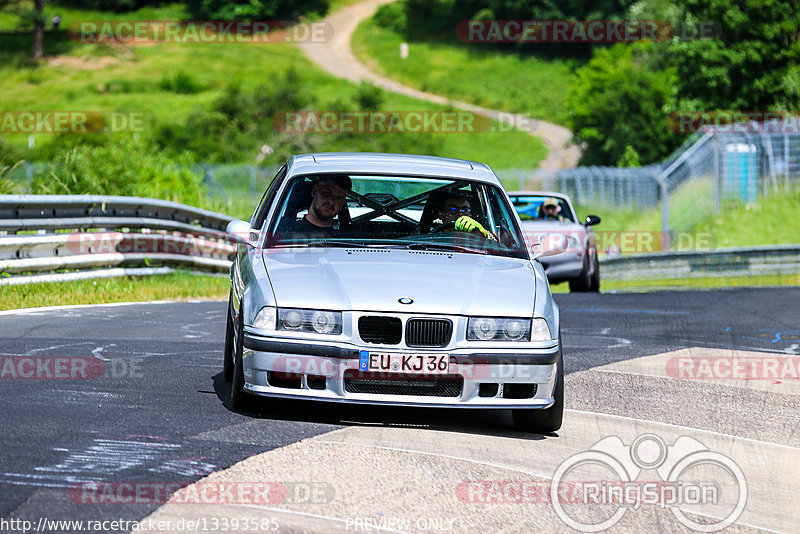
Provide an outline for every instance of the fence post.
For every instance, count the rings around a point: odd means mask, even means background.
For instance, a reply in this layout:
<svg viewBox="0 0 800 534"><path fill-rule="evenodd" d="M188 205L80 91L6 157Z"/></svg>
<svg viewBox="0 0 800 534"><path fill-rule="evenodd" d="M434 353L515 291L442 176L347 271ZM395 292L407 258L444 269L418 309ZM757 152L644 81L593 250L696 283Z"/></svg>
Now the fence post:
<svg viewBox="0 0 800 534"><path fill-rule="evenodd" d="M255 195L256 175L256 171L253 165L248 165L249 179L250 198L252 199Z"/></svg>
<svg viewBox="0 0 800 534"><path fill-rule="evenodd" d="M214 193L213 192L213 173L212 168L210 164L204 164L204 171L203 182L207 189L207 193L209 198L213 198Z"/></svg>
<svg viewBox="0 0 800 534"><path fill-rule="evenodd" d="M23 166L25 167L26 179L26 187L27 187L26 191L30 192L31 188L32 178L33 172L32 165L28 161L24 161Z"/></svg>

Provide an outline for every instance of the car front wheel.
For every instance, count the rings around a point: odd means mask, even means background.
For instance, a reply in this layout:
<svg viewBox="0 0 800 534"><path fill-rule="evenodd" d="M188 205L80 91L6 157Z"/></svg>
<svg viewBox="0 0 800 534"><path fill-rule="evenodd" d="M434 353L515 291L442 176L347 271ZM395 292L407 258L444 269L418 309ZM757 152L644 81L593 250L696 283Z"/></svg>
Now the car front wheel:
<svg viewBox="0 0 800 534"><path fill-rule="evenodd" d="M237 321L235 323L234 358L231 397L231 406L234 411L241 412L247 412L254 411L255 403L255 397L244 390L245 381L243 371L243 343L244 339L243 326L243 314L240 307Z"/></svg>
<svg viewBox="0 0 800 534"><path fill-rule="evenodd" d="M583 269L578 277L569 281L569 287L571 292L585 292L591 290L591 276L589 259L587 250L584 261Z"/></svg>
<svg viewBox="0 0 800 534"><path fill-rule="evenodd" d="M590 286L590 291L595 292L599 292L600 288L600 270L599 261L596 254L595 255L594 266L594 270L591 277Z"/></svg>
<svg viewBox="0 0 800 534"><path fill-rule="evenodd" d="M234 360L235 356L234 351L234 333L235 335L233 318L231 317L232 293L229 297L228 306L226 310L226 325L225 342L223 352L223 376L226 382L231 382L234 374Z"/></svg>
<svg viewBox="0 0 800 534"><path fill-rule="evenodd" d="M554 395L555 402L551 407L544 409L524 409L512 410L513 423L515 428L522 431L536 433L544 433L553 432L559 430L562 426L564 402L564 383L563 352L560 335L559 337L559 354L556 367L556 375Z"/></svg>

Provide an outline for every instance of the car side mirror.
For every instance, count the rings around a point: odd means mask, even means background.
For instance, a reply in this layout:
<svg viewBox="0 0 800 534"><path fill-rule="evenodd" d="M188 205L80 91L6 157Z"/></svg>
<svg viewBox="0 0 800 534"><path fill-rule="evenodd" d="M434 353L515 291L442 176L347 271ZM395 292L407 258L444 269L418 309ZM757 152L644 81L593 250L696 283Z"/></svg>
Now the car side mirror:
<svg viewBox="0 0 800 534"><path fill-rule="evenodd" d="M584 226L590 226L598 224L601 222L601 218L599 216L595 215L587 215L586 220L585 218Z"/></svg>
<svg viewBox="0 0 800 534"><path fill-rule="evenodd" d="M253 231L248 222L241 220L234 220L229 222L226 228L226 234L229 240L236 243L254 247L254 242L251 235Z"/></svg>
<svg viewBox="0 0 800 534"><path fill-rule="evenodd" d="M538 251L533 255L533 259L537 259L543 257L551 256L559 254L568 249L568 242L566 236L560 233L551 233L540 236L538 247Z"/></svg>

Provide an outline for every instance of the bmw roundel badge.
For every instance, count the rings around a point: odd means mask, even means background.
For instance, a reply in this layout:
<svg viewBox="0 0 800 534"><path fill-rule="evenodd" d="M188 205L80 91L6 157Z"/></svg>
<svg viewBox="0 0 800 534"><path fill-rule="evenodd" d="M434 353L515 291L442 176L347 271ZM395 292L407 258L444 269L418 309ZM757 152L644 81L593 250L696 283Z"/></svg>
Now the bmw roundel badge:
<svg viewBox="0 0 800 534"><path fill-rule="evenodd" d="M415 301L409 297L403 297L398 299L398 302L406 305L411 304Z"/></svg>

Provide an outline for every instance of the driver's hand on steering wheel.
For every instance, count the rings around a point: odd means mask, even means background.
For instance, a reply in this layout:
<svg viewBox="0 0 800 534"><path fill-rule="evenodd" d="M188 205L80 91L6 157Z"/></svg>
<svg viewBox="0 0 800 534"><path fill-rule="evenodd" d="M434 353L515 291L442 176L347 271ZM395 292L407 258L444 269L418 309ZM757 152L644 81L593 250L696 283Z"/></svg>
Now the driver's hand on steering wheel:
<svg viewBox="0 0 800 534"><path fill-rule="evenodd" d="M476 230L488 239L496 241L497 239L479 223L467 215L462 215L455 222L455 229L459 231L472 232Z"/></svg>

